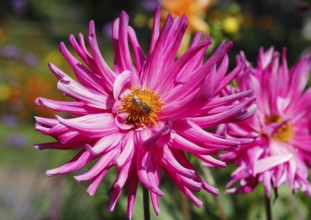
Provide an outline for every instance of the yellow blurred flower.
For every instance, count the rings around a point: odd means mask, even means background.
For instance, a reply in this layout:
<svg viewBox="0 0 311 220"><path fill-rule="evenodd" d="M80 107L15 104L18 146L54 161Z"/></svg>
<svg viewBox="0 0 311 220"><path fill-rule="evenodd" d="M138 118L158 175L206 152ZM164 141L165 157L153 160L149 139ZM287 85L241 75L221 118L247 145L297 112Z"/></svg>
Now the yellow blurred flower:
<svg viewBox="0 0 311 220"><path fill-rule="evenodd" d="M240 28L240 22L238 18L233 16L228 16L222 21L224 30L225 31L229 33L234 34L238 32Z"/></svg>
<svg viewBox="0 0 311 220"><path fill-rule="evenodd" d="M58 50L54 50L50 52L45 56L44 61L44 63L46 63L50 62L58 66L60 66L61 65L63 61L63 57L60 54Z"/></svg>
<svg viewBox="0 0 311 220"><path fill-rule="evenodd" d="M209 29L207 22L205 20L205 15L208 9L213 5L214 1L212 0L161 0L160 3L162 9L161 12L162 18L166 17L168 13L172 13L173 16L179 16L186 15L188 19L189 26L187 30L183 39L181 47L179 53L185 52L188 47L191 39L191 33L194 33L200 31L207 33Z"/></svg>
<svg viewBox="0 0 311 220"><path fill-rule="evenodd" d="M0 85L0 101L4 101L8 99L11 93L11 91L10 87L9 87L6 85Z"/></svg>
<svg viewBox="0 0 311 220"><path fill-rule="evenodd" d="M3 29L0 25L0 43L3 44L7 38L4 28Z"/></svg>

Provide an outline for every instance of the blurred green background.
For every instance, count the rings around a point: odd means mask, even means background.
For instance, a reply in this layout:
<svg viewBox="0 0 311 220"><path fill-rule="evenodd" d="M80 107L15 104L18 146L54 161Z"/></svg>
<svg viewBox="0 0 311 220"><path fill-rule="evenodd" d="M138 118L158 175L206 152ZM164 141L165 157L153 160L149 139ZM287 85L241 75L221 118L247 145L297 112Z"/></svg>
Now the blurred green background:
<svg viewBox="0 0 311 220"><path fill-rule="evenodd" d="M61 165L74 155L74 152L49 151L36 151L32 146L36 143L46 142L48 138L34 131L34 115L53 116L54 113L35 106L33 101L38 97L46 97L58 100L64 100L63 96L56 88L56 80L48 70L47 62L53 62L67 72L71 72L58 50L58 44L63 40L68 46L68 37L71 33L75 35L81 32L86 36L89 20L95 20L97 35L104 58L110 63L114 60L109 28L112 22L123 9L130 15L130 24L137 30L139 41L147 52L150 35L150 21L156 1L131 0L39 0L1 0L0 5L0 161L0 219L107 219L125 219L126 196L121 196L114 213L107 213L106 209L109 200L107 192L116 177L112 171L106 178L93 198L86 193L87 184L79 184L69 175L54 177L45 177L45 171ZM232 67L235 61L235 56L240 50L244 50L248 58L255 64L259 47L268 48L272 46L279 50L287 46L288 64L292 65L299 55L310 50L311 36L311 16L310 1L294 0L270 0L246 1L218 0L205 14L205 20L210 26L209 32L215 45L224 40L233 40L234 45L229 54ZM180 194L168 178L164 178L161 187L166 194L160 201L160 216L156 217L152 212L152 219L222 219L265 219L263 196L263 188L260 186L255 189L254 193L246 195L224 195L224 187L234 167L230 165L226 170L212 170L205 176L210 182L215 181L221 192L220 196L214 197L204 192L199 193L198 197L204 201L204 208L198 209ZM275 219L311 219L311 199L301 193L293 196L286 185L279 190L279 197L272 206ZM138 190L133 219L143 219L141 190Z"/></svg>

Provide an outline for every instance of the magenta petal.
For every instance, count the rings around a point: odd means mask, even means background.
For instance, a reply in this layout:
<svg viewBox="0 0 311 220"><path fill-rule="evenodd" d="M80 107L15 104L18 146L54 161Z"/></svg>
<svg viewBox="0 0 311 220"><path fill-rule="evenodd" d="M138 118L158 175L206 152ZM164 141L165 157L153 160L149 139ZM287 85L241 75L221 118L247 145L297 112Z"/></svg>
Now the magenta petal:
<svg viewBox="0 0 311 220"><path fill-rule="evenodd" d="M149 53L151 53L153 50L156 43L157 42L160 31L160 13L161 15L160 9L158 6L155 11L154 16L152 28L152 35L150 45Z"/></svg>
<svg viewBox="0 0 311 220"><path fill-rule="evenodd" d="M122 192L122 188L118 186L112 186L114 187L110 190L109 194L111 198L110 202L107 208L107 211L111 212L114 211L114 210L116 203L120 196Z"/></svg>
<svg viewBox="0 0 311 220"><path fill-rule="evenodd" d="M105 83L105 85L108 89L112 89L113 83L113 82L115 79L115 75L109 67L101 55L95 36L95 33L91 33L90 31L90 35L88 39L92 53L93 58L95 62L96 67L99 71L99 73Z"/></svg>
<svg viewBox="0 0 311 220"><path fill-rule="evenodd" d="M75 129L76 131L84 133L84 135L88 135L96 137L101 137L104 132L107 135L115 133L118 130L114 123L114 121L112 115L108 113L104 113L102 114L95 114L83 116L73 119L64 119L58 116L57 117L58 120L64 125L72 129ZM100 124L97 122L99 121L103 122Z"/></svg>
<svg viewBox="0 0 311 220"><path fill-rule="evenodd" d="M47 149L51 149L66 150L72 149L72 150L81 148L81 146L75 146L69 147L65 145L61 144L58 142L49 142L51 143L36 144L34 147L39 150Z"/></svg>
<svg viewBox="0 0 311 220"><path fill-rule="evenodd" d="M207 163L209 167L217 167L222 168L226 167L226 163L222 161L216 159L208 155L197 155L198 159L199 157L203 162Z"/></svg>
<svg viewBox="0 0 311 220"><path fill-rule="evenodd" d="M180 186L181 191L199 208L202 207L203 204L201 200L200 200L187 188L183 186Z"/></svg>
<svg viewBox="0 0 311 220"><path fill-rule="evenodd" d="M191 118L191 121L198 124L202 127L209 127L223 122L226 121L235 116L242 113L243 115L243 109L245 108L252 103L255 99L255 97L252 97L245 101L235 105L227 111L216 114L210 115L212 116L207 116L197 117Z"/></svg>
<svg viewBox="0 0 311 220"><path fill-rule="evenodd" d="M136 68L137 70L137 74L140 74L141 69L143 64L146 59L146 57L140 45L136 36L136 34L133 28L132 27L128 27L128 32L129 36L132 46L133 52L134 52Z"/></svg>
<svg viewBox="0 0 311 220"><path fill-rule="evenodd" d="M92 72L85 67L72 55L70 53L67 49L64 43L61 43L60 46L60 50L63 55L71 66L74 71L77 78L85 87L87 87L95 92L100 92L101 94L104 90L104 88L100 83L99 85L100 78L99 78Z"/></svg>
<svg viewBox="0 0 311 220"><path fill-rule="evenodd" d="M186 187L190 189L191 191L198 192L203 188L202 185L202 183L190 178L185 177L181 175L176 174L176 178Z"/></svg>
<svg viewBox="0 0 311 220"><path fill-rule="evenodd" d="M83 115L93 113L97 112L96 111L95 109L88 106L84 103L78 102L64 102L56 101L44 98L37 98L35 102L38 105L43 106L50 109L55 110L53 111L65 112L78 115Z"/></svg>
<svg viewBox="0 0 311 220"><path fill-rule="evenodd" d="M115 100L118 100L118 98L122 90L124 90L125 85L129 84L132 80L132 75L130 71L125 71L120 74L119 74L114 83L113 88L113 95Z"/></svg>
<svg viewBox="0 0 311 220"><path fill-rule="evenodd" d="M129 137L123 137L123 149L118 158L116 161L116 166L119 167L120 167L127 162L132 159L134 152L135 149L133 137L133 133L129 133L127 136Z"/></svg>
<svg viewBox="0 0 311 220"><path fill-rule="evenodd" d="M117 152L115 151L110 151L100 158L97 162L90 170L85 173L74 177L78 182L82 182L87 181L93 178L108 167L113 161L114 157L115 157Z"/></svg>
<svg viewBox="0 0 311 220"><path fill-rule="evenodd" d="M203 181L202 182L203 188L208 192L209 192L214 195L219 195L219 190L216 188L208 184Z"/></svg>
<svg viewBox="0 0 311 220"><path fill-rule="evenodd" d="M108 171L108 169L105 169L105 170L101 172L98 176L94 178L92 182L87 189L87 193L88 192L90 196L93 196L95 193L98 187L102 180L105 176Z"/></svg>
<svg viewBox="0 0 311 220"><path fill-rule="evenodd" d="M166 146L163 147L163 152L161 152L161 155L157 156L157 159L162 160L159 162L162 162L167 169L173 169L182 175L187 177L194 178L196 175L195 171L187 168L181 165L177 159L176 159L171 150L170 147Z"/></svg>
<svg viewBox="0 0 311 220"><path fill-rule="evenodd" d="M74 158L62 166L54 169L48 170L46 173L47 176L52 176L60 174L63 174L75 171L79 169L94 158L92 155L91 155L86 151L80 151Z"/></svg>
<svg viewBox="0 0 311 220"><path fill-rule="evenodd" d="M311 143L311 137L308 135L297 134L297 137L295 134L295 137L291 140L291 144L294 144L292 145L297 146L297 148L310 153L311 151L311 147L310 149Z"/></svg>
<svg viewBox="0 0 311 220"><path fill-rule="evenodd" d="M57 85L58 89L64 93L78 100L83 101L90 106L97 108L103 109L107 109L109 108L108 101L106 96L100 94L96 94L92 93L87 89L76 82L70 77L59 69L54 65L53 64L49 64L50 69L55 75L59 80L58 84Z"/></svg>
<svg viewBox="0 0 311 220"><path fill-rule="evenodd" d="M126 215L130 220L132 217L132 213L134 205L135 200L136 198L136 194L138 183L138 178L136 173L136 169L133 168L133 166L130 170L129 175L132 177L128 179L128 204L126 214ZM135 164L134 162L133 164Z"/></svg>
<svg viewBox="0 0 311 220"><path fill-rule="evenodd" d="M93 155L98 155L103 154L109 151L119 145L124 135L116 133L114 134L113 134L105 136L97 141L93 146L89 145L86 145L85 147L88 152L89 152Z"/></svg>
<svg viewBox="0 0 311 220"><path fill-rule="evenodd" d="M111 200L107 209L109 211L113 211L115 207L116 203L120 196L123 188L128 178L129 170L131 165L129 162L128 164L121 168L119 171L117 178L115 182L110 190L109 195L110 193Z"/></svg>
<svg viewBox="0 0 311 220"><path fill-rule="evenodd" d="M152 205L156 215L158 216L160 211L158 199L158 195L155 193L151 191L150 190L150 194Z"/></svg>
<svg viewBox="0 0 311 220"><path fill-rule="evenodd" d="M151 190L159 196L164 196L164 194L158 187L156 183L160 180L157 179L160 177L157 177L155 172L157 168L153 166L157 165L155 164L153 164L152 161L153 160L151 157L150 152L145 152L147 153L138 153L137 164L137 170L138 176L144 187L149 188L147 189Z"/></svg>
<svg viewBox="0 0 311 220"><path fill-rule="evenodd" d="M211 145L215 144L216 145L237 145L241 142L238 141L226 139L221 138L216 135L209 132L207 132L203 130L196 124L190 121L189 119L188 121L183 121L183 123L176 123L175 122L174 127L178 132L179 134L191 141L200 143L200 144L204 145L207 143Z"/></svg>
<svg viewBox="0 0 311 220"><path fill-rule="evenodd" d="M197 71L197 69L193 69L196 62L198 62L195 58L197 54L201 54L201 57L205 56L200 53L204 52L211 43L209 40L205 40L192 48L180 57L169 69L169 73L163 74L163 79L159 83L159 90L164 94L163 98L165 102L170 102L180 97L183 93L179 92L184 88L183 84L175 87L172 91L168 92L170 89L173 83L177 82L180 83L186 83ZM193 73L191 74L188 73L192 70ZM195 74L199 76L201 74Z"/></svg>
<svg viewBox="0 0 311 220"><path fill-rule="evenodd" d="M173 134L174 136L173 142L172 144L172 148L175 148L180 150L187 151L194 154L207 154L212 150L201 147L177 134ZM214 151L213 149L212 151Z"/></svg>
<svg viewBox="0 0 311 220"><path fill-rule="evenodd" d="M254 169L255 171L255 166L257 163L257 162L264 152L265 151L258 146L248 150L247 153L248 157L250 158L249 161L250 164L249 165L253 171ZM255 176L256 174L254 171L253 175Z"/></svg>

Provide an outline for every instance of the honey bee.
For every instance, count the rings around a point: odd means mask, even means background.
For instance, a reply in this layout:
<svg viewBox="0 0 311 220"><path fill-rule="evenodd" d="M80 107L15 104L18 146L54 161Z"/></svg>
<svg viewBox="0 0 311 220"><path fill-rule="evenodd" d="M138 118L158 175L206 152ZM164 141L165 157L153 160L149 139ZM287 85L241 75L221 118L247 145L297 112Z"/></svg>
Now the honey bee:
<svg viewBox="0 0 311 220"><path fill-rule="evenodd" d="M132 103L136 105L136 107L137 105L140 111L145 113L148 114L152 111L151 107L146 104L142 99L135 95L132 100Z"/></svg>

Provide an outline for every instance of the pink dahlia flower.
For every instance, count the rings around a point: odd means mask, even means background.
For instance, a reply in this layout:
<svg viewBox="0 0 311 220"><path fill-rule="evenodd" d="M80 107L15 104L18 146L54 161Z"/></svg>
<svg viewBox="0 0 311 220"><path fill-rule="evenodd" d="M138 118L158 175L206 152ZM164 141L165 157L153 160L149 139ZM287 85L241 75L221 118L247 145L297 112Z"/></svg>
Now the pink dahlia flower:
<svg viewBox="0 0 311 220"><path fill-rule="evenodd" d="M256 97L257 110L253 116L244 121L233 123L228 123L220 128L227 136L255 138L255 141L249 144L240 146L234 150L223 155L221 158L228 162L233 162L237 164L237 168L232 174L232 178L227 187L229 187L236 182L240 182L240 186L228 190L227 193L245 193L250 192L256 187L258 183L263 183L267 196L270 197L271 189L275 190L284 183L288 183L293 192L300 190L311 196L311 191L310 184L308 180L308 167L311 163L311 140L310 131L311 89L305 90L311 67L311 55L304 56L290 69L288 69L286 58L286 50L284 49L282 55L272 48L266 51L260 48L257 66L255 69L248 63L236 80L238 89L227 87L227 95L251 89L253 90ZM244 60L245 58L242 52L237 60Z"/></svg>
<svg viewBox="0 0 311 220"><path fill-rule="evenodd" d="M72 97L75 101L63 102L40 98L36 99L37 104L56 111L68 113L74 117L66 118L58 116L52 119L36 117L36 130L55 138L56 142L35 145L37 149L79 150L78 154L63 166L47 171L47 176L70 173L81 168L91 161L97 160L89 171L74 177L79 182L91 181L87 190L90 195L94 194L100 183L110 168L116 167L118 173L117 178L110 190L111 201L107 210L112 211L124 187L127 187L128 201L127 217L131 218L138 182L149 190L153 207L156 213L159 213L158 197L164 195L159 186L163 171L175 182L177 186L198 208L203 204L193 193L203 189L215 195L219 194L218 190L204 182L186 157L185 152L191 153L212 167L224 167L225 163L215 159L209 155L242 142L237 140L227 140L220 136L206 132L202 128L213 126L231 120L243 119L252 113L246 110L254 100L250 90L224 97L219 96L220 92L242 68L244 64L239 64L233 71L226 75L228 64L227 52L233 43L221 44L210 58L204 62L205 51L211 43L209 36L201 37L202 33L198 33L193 40L191 48L177 60L176 55L187 26L187 19L168 16L164 25L160 31L160 12L157 8L154 19L149 54L145 55L138 42L134 30L128 25L129 19L127 14L123 12L113 23L113 40L115 56L113 70L108 66L100 53L95 34L94 22L90 22L88 39L89 51L85 44L83 34L78 35L78 41L72 35L68 40L79 58L75 58L66 48L64 44L60 43L60 51L72 68L77 80L75 80L52 64L48 64L50 69L59 81L57 87L64 94ZM243 99L242 103L237 101Z"/></svg>

